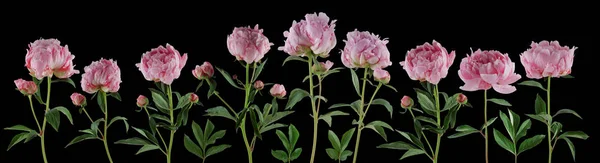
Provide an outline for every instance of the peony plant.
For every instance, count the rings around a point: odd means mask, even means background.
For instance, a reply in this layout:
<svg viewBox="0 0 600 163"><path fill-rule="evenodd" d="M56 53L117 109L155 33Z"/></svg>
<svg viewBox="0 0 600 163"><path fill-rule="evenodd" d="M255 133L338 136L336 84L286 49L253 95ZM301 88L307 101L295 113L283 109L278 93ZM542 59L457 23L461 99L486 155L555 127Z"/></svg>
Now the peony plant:
<svg viewBox="0 0 600 163"><path fill-rule="evenodd" d="M541 143L545 137L545 135L536 135L526 139L521 142L520 143L520 139L525 137L528 131L531 127L531 121L532 120L528 119L522 122L520 120L520 116L512 111L513 110L508 110L509 116L504 113L500 111L499 115L509 136L509 138L496 129L493 130L494 139L499 146L508 151L514 155L514 162L517 163L518 156L524 152L533 148Z"/></svg>
<svg viewBox="0 0 600 163"><path fill-rule="evenodd" d="M296 159L300 156L302 152L302 148L296 148L296 144L298 140L300 135L299 132L293 124L288 125L288 133L287 137L281 130L276 130L276 133L281 142L285 148L285 151L281 150L271 150L271 155L280 161L281 161L285 163L290 163Z"/></svg>
<svg viewBox="0 0 600 163"><path fill-rule="evenodd" d="M457 114L460 108L465 106L469 107L470 105L462 93L457 93L451 96L444 92L440 92L438 85L441 80L447 76L449 67L452 65L455 57L455 52L448 53L446 49L441 44L434 40L432 43L426 43L408 51L403 62L399 62L412 80L420 81L423 89L415 88L417 99L421 109L417 108L412 99L408 96L404 96L401 100L401 106L409 111L413 119L414 124L415 134L403 131L395 130L411 142L398 141L381 145L377 148L384 148L402 150L407 150L400 159L402 159L413 156L425 154L432 162L437 163L439 159L440 146L443 136L448 130L455 127ZM434 149L424 131L429 131L437 136ZM426 114L417 117L415 112L422 113ZM440 104L441 97L445 102L444 106ZM443 119L442 118L442 112L447 112ZM426 144L421 141L424 139Z"/></svg>
<svg viewBox="0 0 600 163"><path fill-rule="evenodd" d="M187 61L187 52L182 55L170 44L166 44L166 46L161 46L152 49L142 55L141 62L136 64L146 80L155 82L156 88L149 88L154 107L150 104L148 99L144 96L139 96L135 103L142 109L136 111L140 112L144 110L148 117L150 131L136 127L131 127L144 138L136 137L120 140L115 143L120 144L142 146L136 154L154 150L160 150L166 157L167 163L170 163L172 159L173 143L176 131L187 124L188 120L188 111L195 105L203 105L198 101L198 96L192 93L188 93L184 95L172 90L172 85L175 79L179 78L182 70ZM167 143L160 129L168 131L169 135ZM174 103L174 96L176 97L178 103ZM157 134L160 139L160 144L156 136ZM175 111L180 111L176 115ZM149 110L154 112L153 114Z"/></svg>
<svg viewBox="0 0 600 163"><path fill-rule="evenodd" d="M526 114L531 118L546 124L547 128L548 162L552 163L552 155L558 140L563 140L569 146L574 162L575 160L575 147L570 138L586 140L589 136L584 131L563 131L563 124L556 120L557 116L561 114L570 114L581 119L583 118L573 110L569 109L562 109L552 114L550 107L550 89L552 78L575 78L570 75L574 59L574 53L577 47L570 48L567 46L561 46L558 41L547 41L545 40L538 43L532 42L529 48L520 55L520 59L522 64L525 69L527 78L532 79L518 83L521 85L536 87L546 92L546 100L545 102L539 94L536 95L535 104L535 114ZM540 79L543 78L547 82L546 87L534 79Z"/></svg>
<svg viewBox="0 0 600 163"><path fill-rule="evenodd" d="M205 116L209 116L226 118L235 122L235 130L240 129L241 133L246 149L249 163L253 163L252 154L253 150L257 141L262 139L262 134L271 130L282 127L286 127L286 125L276 122L294 112L287 110L293 107L294 101L299 101L298 97L291 95L286 107L280 111L278 101L284 99L287 94L285 87L280 84L264 83L258 79L268 60L262 60L273 44L269 42L268 38L263 34L263 30L256 25L254 28L249 27L236 27L227 39L227 46L230 53L242 64L245 69L244 81L239 80L236 74L232 76L226 71L217 67L213 68L212 64L206 62L192 71L193 75L200 80L199 88L206 82L209 86L207 98L215 96L227 107L217 106L206 110ZM235 88L244 91L244 106L240 111L236 111L220 94L216 89L217 84L214 75L214 69L217 69L226 81ZM262 109L259 105L254 103L257 94L262 95L261 90L268 85L273 85L269 91L272 98L271 103L266 103ZM249 116L253 132L252 138L247 136L246 125Z"/></svg>
<svg viewBox="0 0 600 163"><path fill-rule="evenodd" d="M191 153L201 158L203 163L205 162L208 157L214 155L223 151L231 147L231 145L227 144L216 145L216 140L223 138L227 132L225 130L221 130L214 132L215 127L213 123L209 120L207 120L204 130L196 122L192 121L192 127L193 135L198 143L197 145L188 135L184 135L184 147ZM207 146L211 146L210 148Z"/></svg>
<svg viewBox="0 0 600 163"><path fill-rule="evenodd" d="M108 96L114 97L116 100L121 101L121 98L118 92L121 82L121 73L116 61L101 58L100 60L92 62L90 65L85 67L82 75L81 86L84 91L90 94L93 94L92 99L96 97L98 105L104 116L104 118L100 118L96 120L93 120L86 109L87 103L86 97L79 93L73 93L70 97L74 105L79 108L79 113L85 113L86 117L90 120L91 128L79 131L83 134L76 137L70 142L66 146L65 148L85 140L95 139L103 141L104 146L109 162L113 162L110 152L107 138L108 134L107 131L110 126L117 121L122 120L125 126L126 132L129 130L129 125L126 117L117 116L109 120L108 115ZM101 122L104 124L103 131L98 127Z"/></svg>
<svg viewBox="0 0 600 163"><path fill-rule="evenodd" d="M322 115L319 113L321 104L321 101L326 101L326 97L322 96L323 80L331 74L339 72L340 68L331 69L334 63L328 60L324 62L319 62L319 58L325 59L329 57L331 51L337 44L337 39L335 33L335 20L330 21L330 18L324 13L305 14L305 19L299 22L293 21L292 25L289 30L283 33L286 38L285 45L278 48L278 49L290 55L283 62L282 67L286 62L294 60L308 63L308 74L303 81L304 82L308 79L309 83L309 87L308 91L298 88L291 92L291 97L302 96L301 99L307 96L311 98L311 103L313 123L313 137L310 163L313 163L316 155L316 150L318 130L318 124L319 120L324 120L331 128L331 121L332 117L346 114L339 111L332 111ZM316 95L314 89L318 86L318 91ZM317 83L313 82L316 76Z"/></svg>
<svg viewBox="0 0 600 163"><path fill-rule="evenodd" d="M22 132L14 136L8 146L8 151L15 145L21 142L26 143L40 136L42 159L46 163L48 162L46 154L45 141L46 127L48 123L57 133L60 125L60 114L64 114L72 125L73 123L70 111L66 108L62 106L58 106L51 108L51 89L52 83L61 82L70 83L73 87L77 87L70 77L75 74L79 74L79 70L75 70L73 60L75 57L70 51L67 45L63 46L58 39L45 39L41 38L29 44L25 60L25 66L32 77L32 80L27 80L20 78L14 81L18 91L28 98L30 107L37 126L37 131L26 126L22 125L16 125L9 127L3 129L8 130L18 131ZM32 96L36 99L38 103L44 105L44 117L41 124L36 115L35 107L32 101ZM44 101L42 97L40 85L46 78L46 97Z"/></svg>

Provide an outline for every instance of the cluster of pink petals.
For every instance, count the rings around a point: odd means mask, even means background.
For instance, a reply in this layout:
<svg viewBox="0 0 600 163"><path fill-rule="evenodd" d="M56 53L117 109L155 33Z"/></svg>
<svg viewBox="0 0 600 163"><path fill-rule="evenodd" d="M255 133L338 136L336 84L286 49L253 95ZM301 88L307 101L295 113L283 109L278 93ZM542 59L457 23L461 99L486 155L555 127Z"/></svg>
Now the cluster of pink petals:
<svg viewBox="0 0 600 163"><path fill-rule="evenodd" d="M389 83L391 77L388 71L381 69L374 69L373 76L375 80L381 82L385 84Z"/></svg>
<svg viewBox="0 0 600 163"><path fill-rule="evenodd" d="M256 90L262 90L264 88L264 84L261 80L257 80L257 82L256 80L253 86Z"/></svg>
<svg viewBox="0 0 600 163"><path fill-rule="evenodd" d="M181 56L179 52L175 48L169 44L166 44L166 47L160 45L159 47L151 49L151 51L144 53L141 59L141 62L136 64L136 65L142 73L146 80L150 81L161 82L170 86L175 79L179 78L181 71L185 65L187 61L187 53L185 53Z"/></svg>
<svg viewBox="0 0 600 163"><path fill-rule="evenodd" d="M80 72L74 69L73 59L76 57L69 51L67 44L63 47L60 42L60 41L56 39L39 39L30 44L26 56L26 63L25 65L29 71L31 75L39 79L46 77L51 77L54 75L59 78L70 78L73 74L77 74Z"/></svg>
<svg viewBox="0 0 600 163"><path fill-rule="evenodd" d="M312 65L314 66L312 67L314 72L319 73L323 73L328 71L332 68L333 64L333 62L332 62L328 60L325 62L319 62L319 64Z"/></svg>
<svg viewBox="0 0 600 163"><path fill-rule="evenodd" d="M274 85L270 90L270 94L275 97L280 98L282 98L286 96L286 91L284 86L280 84L274 84Z"/></svg>
<svg viewBox="0 0 600 163"><path fill-rule="evenodd" d="M18 80L14 80L14 82L18 90L25 95L31 95L36 93L38 88L34 81L28 81L21 79L16 79Z"/></svg>
<svg viewBox="0 0 600 163"><path fill-rule="evenodd" d="M335 19L330 22L330 18L324 13L305 14L305 19L299 22L293 21L293 23L289 30L284 32L284 37L286 37L285 45L278 48L278 50L283 51L293 56L305 56L309 52L325 58L329 56L330 51L336 46L337 42L335 31Z"/></svg>
<svg viewBox="0 0 600 163"><path fill-rule="evenodd" d="M86 100L85 96L79 93L74 93L70 96L70 100L71 99L73 104L76 106L81 106L85 104Z"/></svg>
<svg viewBox="0 0 600 163"><path fill-rule="evenodd" d="M149 102L148 98L143 95L139 95L137 99L136 100L136 105L139 107L143 107L147 106Z"/></svg>
<svg viewBox="0 0 600 163"><path fill-rule="evenodd" d="M206 61L201 65L196 65L195 69L192 72L193 76L200 80L205 79L211 78L214 74L214 69L211 63Z"/></svg>
<svg viewBox="0 0 600 163"><path fill-rule="evenodd" d="M354 31L347 33L347 40L344 40L345 46L342 52L341 58L342 62L346 67L351 68L369 68L373 69L380 68L384 68L393 64L390 60L390 53L386 45L389 41L386 39L381 40L378 35L373 34L367 31L359 31L355 29Z"/></svg>
<svg viewBox="0 0 600 163"><path fill-rule="evenodd" d="M524 67L526 71L526 75L528 78L539 79L543 77L558 77L570 74L574 59L574 51L578 48L576 47L570 48L566 46L560 46L558 41L542 41L539 43L532 42L531 48L521 54L520 58L521 62Z"/></svg>
<svg viewBox="0 0 600 163"><path fill-rule="evenodd" d="M100 60L92 62L89 66L84 67L84 71L86 71L82 74L81 85L82 89L86 92L92 94L100 90L104 92L118 92L120 87L121 79L121 72L116 62L111 59L109 60L102 58Z"/></svg>
<svg viewBox="0 0 600 163"><path fill-rule="evenodd" d="M437 41L433 40L432 44L426 43L408 51L405 57L405 60L400 63L403 68L407 73L409 77L413 80L423 81L427 81L433 84L438 84L441 79L447 76L449 67L452 65L455 58L455 52L448 53L446 49L439 43Z"/></svg>
<svg viewBox="0 0 600 163"><path fill-rule="evenodd" d="M230 53L235 56L237 60L242 60L249 64L255 62L259 62L270 49L273 43L269 42L268 38L263 34L263 30L256 25L254 28L246 27L238 27L234 28L233 32L228 36L227 41L227 46Z"/></svg>
<svg viewBox="0 0 600 163"><path fill-rule="evenodd" d="M491 50L489 51L483 51L479 49L470 55L462 59L458 73L461 80L464 81L465 85L459 88L466 91L487 90L492 88L496 91L503 94L509 94L517 90L516 89L512 84L520 79L521 75L515 73L515 63L509 58L508 54L503 54L498 51Z"/></svg>

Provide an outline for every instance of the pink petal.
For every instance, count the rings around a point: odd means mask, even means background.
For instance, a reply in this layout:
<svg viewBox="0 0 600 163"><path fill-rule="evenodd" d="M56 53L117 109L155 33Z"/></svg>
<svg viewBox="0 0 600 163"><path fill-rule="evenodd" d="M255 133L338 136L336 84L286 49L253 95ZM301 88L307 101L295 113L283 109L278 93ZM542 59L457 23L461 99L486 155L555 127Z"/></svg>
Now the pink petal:
<svg viewBox="0 0 600 163"><path fill-rule="evenodd" d="M516 91L516 87L515 87L511 85L503 85L493 84L493 89L499 93L504 94L508 94L512 93Z"/></svg>
<svg viewBox="0 0 600 163"><path fill-rule="evenodd" d="M498 75L496 74L480 74L480 75L483 80L484 81L490 84L496 84L498 81Z"/></svg>

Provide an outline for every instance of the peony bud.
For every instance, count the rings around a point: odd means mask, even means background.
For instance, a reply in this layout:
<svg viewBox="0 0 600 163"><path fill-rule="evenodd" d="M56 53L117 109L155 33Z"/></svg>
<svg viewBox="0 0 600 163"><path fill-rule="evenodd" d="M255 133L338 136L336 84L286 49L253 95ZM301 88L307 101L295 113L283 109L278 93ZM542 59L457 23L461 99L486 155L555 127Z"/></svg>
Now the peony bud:
<svg viewBox="0 0 600 163"><path fill-rule="evenodd" d="M193 92L190 96L190 102L193 103L194 103L194 104L199 102L199 97L195 94Z"/></svg>
<svg viewBox="0 0 600 163"><path fill-rule="evenodd" d="M317 64L313 65L312 69L314 73L319 74L325 73L326 72L330 70L333 65L333 62L332 62L328 60L329 61L323 62L319 62L319 64Z"/></svg>
<svg viewBox="0 0 600 163"><path fill-rule="evenodd" d="M466 104L468 100L466 96L464 94L460 93L457 97L457 102L464 105L465 104Z"/></svg>
<svg viewBox="0 0 600 163"><path fill-rule="evenodd" d="M374 73L373 75L376 81L383 82L381 83L385 84L389 83L390 79L390 75L388 71L382 69L376 68L375 70L374 68Z"/></svg>
<svg viewBox="0 0 600 163"><path fill-rule="evenodd" d="M270 94L273 96L278 98L282 98L286 96L286 91L284 86L280 84L275 84L270 90Z"/></svg>
<svg viewBox="0 0 600 163"><path fill-rule="evenodd" d="M214 69L210 62L204 62L203 64L199 66L197 64L196 67L192 72L195 78L200 79L200 80L205 79L211 78L214 74Z"/></svg>
<svg viewBox="0 0 600 163"><path fill-rule="evenodd" d="M73 93L70 97L72 101L72 103L76 106L85 106L86 104L86 100L85 96L81 95L83 94L77 93Z"/></svg>
<svg viewBox="0 0 600 163"><path fill-rule="evenodd" d="M254 87L256 90L262 90L264 88L264 84L261 80L257 80L256 82L255 80Z"/></svg>
<svg viewBox="0 0 600 163"><path fill-rule="evenodd" d="M235 80L239 79L238 78L237 74L233 74L235 75L232 75L232 79Z"/></svg>
<svg viewBox="0 0 600 163"><path fill-rule="evenodd" d="M28 81L21 79L16 79L18 80L14 80L14 82L17 88L22 94L27 95L32 95L36 93L38 88L37 89L37 85L32 81Z"/></svg>
<svg viewBox="0 0 600 163"><path fill-rule="evenodd" d="M143 107L147 106L149 102L148 98L143 95L139 95L137 99L137 102L136 103L138 107Z"/></svg>
<svg viewBox="0 0 600 163"><path fill-rule="evenodd" d="M411 108L413 105L413 99L410 97L405 95L401 100L401 107L405 109Z"/></svg>

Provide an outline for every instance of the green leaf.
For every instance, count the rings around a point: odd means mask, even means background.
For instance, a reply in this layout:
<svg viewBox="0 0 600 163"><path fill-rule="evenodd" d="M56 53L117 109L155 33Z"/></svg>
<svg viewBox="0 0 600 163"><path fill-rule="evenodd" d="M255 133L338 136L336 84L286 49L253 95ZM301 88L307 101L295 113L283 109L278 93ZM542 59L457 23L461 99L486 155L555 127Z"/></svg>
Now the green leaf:
<svg viewBox="0 0 600 163"><path fill-rule="evenodd" d="M437 122L431 118L423 116L419 116L415 117L415 119L425 122L429 123L433 125L437 126Z"/></svg>
<svg viewBox="0 0 600 163"><path fill-rule="evenodd" d="M551 126L551 130L553 134L554 133L552 137L552 139L556 138L557 135L558 137L558 133L562 132L562 127L563 127L561 123L559 122L553 122Z"/></svg>
<svg viewBox="0 0 600 163"><path fill-rule="evenodd" d="M120 94L118 92L114 92L107 95L110 96L114 98L119 101L122 101L121 98Z"/></svg>
<svg viewBox="0 0 600 163"><path fill-rule="evenodd" d="M98 139L98 137L94 135L90 134L84 134L76 137L68 143L65 147L65 148L69 147L69 146L80 142L85 140L92 139Z"/></svg>
<svg viewBox="0 0 600 163"><path fill-rule="evenodd" d="M390 117L392 117L393 113L393 108L392 106L387 100L379 98L380 99L377 99L373 100L371 104L374 105L381 105L385 107L390 114Z"/></svg>
<svg viewBox="0 0 600 163"><path fill-rule="evenodd" d="M90 126L91 129L94 133L95 134L97 133L99 129L98 127L100 123L100 122L104 122L105 120L103 118L99 118L101 119L98 119L93 122L92 123Z"/></svg>
<svg viewBox="0 0 600 163"><path fill-rule="evenodd" d="M256 69L254 77L251 81L253 82L257 80L261 73L268 60L269 59L265 59Z"/></svg>
<svg viewBox="0 0 600 163"><path fill-rule="evenodd" d="M190 139L188 135L184 134L184 146L188 152L189 152L203 159L205 159L203 152L203 150Z"/></svg>
<svg viewBox="0 0 600 163"><path fill-rule="evenodd" d="M201 80L196 88L194 92L198 92L198 91L202 86L204 84L204 80Z"/></svg>
<svg viewBox="0 0 600 163"><path fill-rule="evenodd" d="M262 140L262 136L260 132L260 127L258 123L254 109L250 109L250 114L249 112L250 116L251 122L255 136L256 136L260 139Z"/></svg>
<svg viewBox="0 0 600 163"><path fill-rule="evenodd" d="M15 145L26 139L29 135L29 132L24 132L20 133L14 136L9 144L8 149L7 147L7 151L9 150Z"/></svg>
<svg viewBox="0 0 600 163"><path fill-rule="evenodd" d="M133 129L141 135L155 144L158 144L158 141L153 134L152 135L149 131L142 129L134 127L132 127Z"/></svg>
<svg viewBox="0 0 600 163"><path fill-rule="evenodd" d="M61 82L69 83L71 85L75 88L77 88L76 85L72 79L68 78L64 79L56 79L52 80L52 83L56 83Z"/></svg>
<svg viewBox="0 0 600 163"><path fill-rule="evenodd" d="M298 158L300 157L298 156L300 156L302 152L302 148L296 148L292 153L290 157L290 161L292 161Z"/></svg>
<svg viewBox="0 0 600 163"><path fill-rule="evenodd" d="M39 103L43 105L45 105L45 103L42 99L40 94L40 90L38 90L34 95L35 98L38 102Z"/></svg>
<svg viewBox="0 0 600 163"><path fill-rule="evenodd" d="M319 115L319 119L320 119L326 122L329 126L330 128L332 125L332 117L335 116L343 116L348 115L350 114L340 111L339 111L335 110L337 111L332 111L327 113L320 116Z"/></svg>
<svg viewBox="0 0 600 163"><path fill-rule="evenodd" d="M206 143L203 130L195 121L192 121L192 131L194 136L196 140L199 144L203 151L204 149L205 151L206 145L207 147Z"/></svg>
<svg viewBox="0 0 600 163"><path fill-rule="evenodd" d="M285 110L287 110L293 108L294 106L295 105L304 98L310 96L310 94L306 91L302 89L298 88L297 88L293 90L292 91L289 96L288 101L286 105Z"/></svg>
<svg viewBox="0 0 600 163"><path fill-rule="evenodd" d="M119 120L123 121L124 125L125 125L126 133L128 133L129 125L127 121L127 118L119 116L117 116L112 119L111 120L108 126L111 126L115 121Z"/></svg>
<svg viewBox="0 0 600 163"><path fill-rule="evenodd" d="M574 76L570 75L563 75L565 76L561 76L561 78L576 78Z"/></svg>
<svg viewBox="0 0 600 163"><path fill-rule="evenodd" d="M399 159L402 160L409 157L418 155L425 154L425 151L424 151L420 149L409 149L408 151L404 153L404 155Z"/></svg>
<svg viewBox="0 0 600 163"><path fill-rule="evenodd" d="M536 87L541 89L545 91L547 91L542 85L542 84L534 80L526 80L528 81L524 81L518 84L519 85L523 85L527 86Z"/></svg>
<svg viewBox="0 0 600 163"><path fill-rule="evenodd" d="M280 130L276 130L276 133L278 137L284 146L286 150L289 150L290 148L290 142L286 135Z"/></svg>
<svg viewBox="0 0 600 163"><path fill-rule="evenodd" d="M165 116L166 115L156 114L151 114L152 119L153 118L167 122L171 122L170 121L169 117Z"/></svg>
<svg viewBox="0 0 600 163"><path fill-rule="evenodd" d="M328 138L333 148L335 149L336 153L340 153L336 151L341 151L341 145L340 141L338 137L333 131L329 130L328 134Z"/></svg>
<svg viewBox="0 0 600 163"><path fill-rule="evenodd" d="M86 129L84 130L79 130L79 132L85 133L93 135L95 135L95 133L91 130L93 129Z"/></svg>
<svg viewBox="0 0 600 163"><path fill-rule="evenodd" d="M178 102L175 109L179 109L183 108L188 105L190 104L191 93L189 93L185 95L179 98L178 97Z"/></svg>
<svg viewBox="0 0 600 163"><path fill-rule="evenodd" d="M209 120L208 119L205 125L203 138L206 140L206 139L210 138L211 135L215 127L213 123Z"/></svg>
<svg viewBox="0 0 600 163"><path fill-rule="evenodd" d="M418 101L422 108L426 110L432 111L433 112L437 112L433 103L427 95L422 92L417 91L417 95Z"/></svg>
<svg viewBox="0 0 600 163"><path fill-rule="evenodd" d="M227 72L220 68L216 67L216 68L222 75L230 85L238 89L243 90L245 90L239 86L235 83L231 77Z"/></svg>
<svg viewBox="0 0 600 163"><path fill-rule="evenodd" d="M523 152L533 148L534 147L538 145L542 142L545 137L545 135L537 135L530 138L526 139L520 144L519 149L517 154L519 154L523 153Z"/></svg>
<svg viewBox="0 0 600 163"><path fill-rule="evenodd" d="M177 121L176 124L178 127L183 125L183 126L187 125L188 121L189 114L189 110L191 110L191 108L183 108L179 113L177 117Z"/></svg>
<svg viewBox="0 0 600 163"><path fill-rule="evenodd" d="M474 131L478 131L478 130L468 125L460 125L462 126L458 126L456 129L457 132L463 132Z"/></svg>
<svg viewBox="0 0 600 163"><path fill-rule="evenodd" d="M227 144L221 144L223 145L214 146L210 147L207 151L206 153L206 157L208 157L214 155L223 151L226 149L231 147L231 145Z"/></svg>
<svg viewBox="0 0 600 163"><path fill-rule="evenodd" d="M341 150L345 150L349 144L349 143L352 138L355 131L355 128L352 128L350 129L343 134L342 139L340 143L341 147L340 148Z"/></svg>
<svg viewBox="0 0 600 163"><path fill-rule="evenodd" d="M233 117L225 107L221 106L217 106L206 110L207 114L206 112L205 116L213 116L222 117L236 121L236 118Z"/></svg>
<svg viewBox="0 0 600 163"><path fill-rule="evenodd" d="M274 129L284 127L288 126L287 125L279 123L275 123L275 124L268 125L261 128L260 131L261 134L271 130Z"/></svg>
<svg viewBox="0 0 600 163"><path fill-rule="evenodd" d="M547 124L547 122L542 116L533 114L527 114L525 115L531 118L539 121L543 123Z"/></svg>
<svg viewBox="0 0 600 163"><path fill-rule="evenodd" d="M354 153L353 152L349 150L343 150L345 151L341 152L339 159L339 160L344 161L350 156Z"/></svg>
<svg viewBox="0 0 600 163"><path fill-rule="evenodd" d="M148 141L138 137L134 137L134 138L123 139L116 142L115 143L115 144L119 144L134 145L152 145L152 143Z"/></svg>
<svg viewBox="0 0 600 163"><path fill-rule="evenodd" d="M569 109L562 109L555 113L556 114L552 117L555 117L560 114L571 114L581 119L583 119L580 115L573 110Z"/></svg>
<svg viewBox="0 0 600 163"><path fill-rule="evenodd" d="M506 115L506 114L500 111L500 113L499 113L504 126L506 130L511 138L511 140L515 140L514 137L516 131L515 130L512 124L513 124L511 120Z"/></svg>
<svg viewBox="0 0 600 163"><path fill-rule="evenodd" d="M36 131L27 127L23 125L15 125L15 126L4 128L4 130L22 131L31 132L29 131L35 132L36 132Z"/></svg>
<svg viewBox="0 0 600 163"><path fill-rule="evenodd" d="M543 100L539 94L536 94L535 105L535 113L538 114L546 114L546 104L544 100Z"/></svg>
<svg viewBox="0 0 600 163"><path fill-rule="evenodd" d="M582 131L567 131L565 132L558 137L561 138L576 138L585 140L590 137L585 133Z"/></svg>
<svg viewBox="0 0 600 163"><path fill-rule="evenodd" d="M395 92L398 92L396 88L388 84L385 84L383 85L391 89Z"/></svg>
<svg viewBox="0 0 600 163"><path fill-rule="evenodd" d="M384 144L377 146L377 148L384 148L398 150L402 150L417 149L417 148L410 144L403 141L397 141L395 142Z"/></svg>
<svg viewBox="0 0 600 163"><path fill-rule="evenodd" d="M58 109L51 109L45 114L48 123L58 132L58 131L60 124L60 114Z"/></svg>
<svg viewBox="0 0 600 163"><path fill-rule="evenodd" d="M337 151L336 150L331 148L327 148L326 151L326 152L331 159L335 160L339 160L338 155L339 155Z"/></svg>
<svg viewBox="0 0 600 163"><path fill-rule="evenodd" d="M358 96L360 97L361 95L359 88L359 81L358 77L356 73L353 69L349 69L351 73L352 81L354 88Z"/></svg>
<svg viewBox="0 0 600 163"><path fill-rule="evenodd" d="M281 150L271 150L271 152L272 156L281 161L286 162L288 161L288 157L287 153Z"/></svg>
<svg viewBox="0 0 600 163"><path fill-rule="evenodd" d="M210 78L211 79L207 79L209 86L209 91L207 93L207 99L208 99L214 94L218 93L217 91L216 93L216 88L218 84L214 79Z"/></svg>
<svg viewBox="0 0 600 163"><path fill-rule="evenodd" d="M498 117L492 117L494 118L490 118L487 122L486 124L482 125L481 129L479 130L482 130L487 127L488 127L494 123L497 118Z"/></svg>
<svg viewBox="0 0 600 163"><path fill-rule="evenodd" d="M207 142L206 145L211 145L217 142L215 141L224 137L226 133L226 130L220 130L216 132L211 136L210 137Z"/></svg>
<svg viewBox="0 0 600 163"><path fill-rule="evenodd" d="M382 121L376 121L378 120L374 121L373 121L366 125L365 128L369 128L374 130L376 132L386 141L387 141L387 137L385 131L384 132L383 128L386 128L393 131L394 129L388 124Z"/></svg>
<svg viewBox="0 0 600 163"><path fill-rule="evenodd" d="M274 113L278 112L279 108L278 101L277 103L277 98L273 98L271 103L271 107L272 113ZM269 114L267 113L265 112L265 114Z"/></svg>
<svg viewBox="0 0 600 163"><path fill-rule="evenodd" d="M499 105L506 106L512 106L509 102L503 99L493 98L486 100L489 101Z"/></svg>
<svg viewBox="0 0 600 163"><path fill-rule="evenodd" d="M293 124L290 124L288 128L288 132L290 145L290 150L294 149L300 135L299 132Z"/></svg>
<svg viewBox="0 0 600 163"><path fill-rule="evenodd" d="M106 101L106 97L102 95L97 95L99 96L95 99L97 99L97 103L102 112L105 113L106 111L105 104L104 106L104 101ZM99 92L97 93L95 94L102 94Z"/></svg>
<svg viewBox="0 0 600 163"><path fill-rule="evenodd" d="M159 149L160 149L160 147L156 145L143 145L136 153L135 155L139 155L141 153L154 150Z"/></svg>
<svg viewBox="0 0 600 163"><path fill-rule="evenodd" d="M307 62L309 61L303 58L298 56L293 56L291 55L289 56L283 61L282 66L284 66L286 62L294 60L305 62ZM286 161L288 160L284 160L282 161Z"/></svg>
<svg viewBox="0 0 600 163"><path fill-rule="evenodd" d="M163 97L163 96L155 92L152 92L152 98L155 105L160 109L168 110L169 108L169 107L167 103Z"/></svg>
<svg viewBox="0 0 600 163"><path fill-rule="evenodd" d="M272 116L270 115L266 117L263 123L263 125L269 125L289 115L293 113L295 111L284 111L280 112L277 112L272 115Z"/></svg>
<svg viewBox="0 0 600 163"><path fill-rule="evenodd" d="M349 104L341 103L337 103L339 104L334 104L329 107L328 109L331 109L343 107L351 107L351 105Z"/></svg>
<svg viewBox="0 0 600 163"><path fill-rule="evenodd" d="M514 147L513 141L512 143L507 137L506 137L501 133L497 130L495 129L493 130L494 136L494 138L497 144L506 150L512 153L512 154L516 154Z"/></svg>
<svg viewBox="0 0 600 163"><path fill-rule="evenodd" d="M326 103L328 101L325 97L318 95L317 96L313 96L316 98L312 100L317 101L315 100L319 99L325 102Z"/></svg>
<svg viewBox="0 0 600 163"><path fill-rule="evenodd" d="M517 131L515 141L517 142L523 137L527 134L527 130L529 130L531 126L531 122L528 118L527 120L523 122Z"/></svg>
<svg viewBox="0 0 600 163"><path fill-rule="evenodd" d="M458 93L454 95L449 97L444 97L445 101L445 104L442 110L443 111L449 110L456 107L459 104L457 100L456 100L459 94ZM445 94L444 92L444 95L445 96L448 96L446 95ZM442 94L443 92L439 93Z"/></svg>
<svg viewBox="0 0 600 163"><path fill-rule="evenodd" d="M39 136L37 132L30 132L27 134L27 138L23 141L23 143L27 143L35 138Z"/></svg>
<svg viewBox="0 0 600 163"><path fill-rule="evenodd" d="M575 158L576 154L576 150L574 145L570 139L565 137L566 138L562 138L564 141L565 139L565 141L569 147L570 150L573 158L573 161L577 160L575 159L576 157Z"/></svg>
<svg viewBox="0 0 600 163"><path fill-rule="evenodd" d="M464 131L458 132L447 137L450 139L458 138L461 137L475 133L477 133L480 131L476 130L471 130L467 131Z"/></svg>
<svg viewBox="0 0 600 163"><path fill-rule="evenodd" d="M54 108L52 108L57 110L59 111L68 118L69 122L72 124L73 124L73 120L71 115L68 109L62 106L58 106Z"/></svg>
<svg viewBox="0 0 600 163"><path fill-rule="evenodd" d="M410 133L401 131L400 130L396 130L396 132L400 133L402 136L408 140L409 140L415 145L422 149L424 149L423 143L422 143L418 137Z"/></svg>

